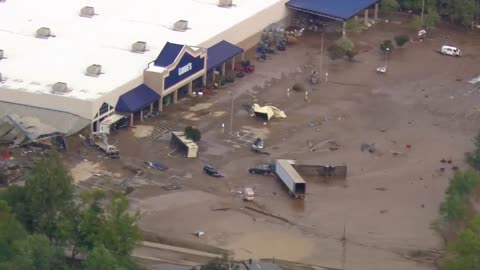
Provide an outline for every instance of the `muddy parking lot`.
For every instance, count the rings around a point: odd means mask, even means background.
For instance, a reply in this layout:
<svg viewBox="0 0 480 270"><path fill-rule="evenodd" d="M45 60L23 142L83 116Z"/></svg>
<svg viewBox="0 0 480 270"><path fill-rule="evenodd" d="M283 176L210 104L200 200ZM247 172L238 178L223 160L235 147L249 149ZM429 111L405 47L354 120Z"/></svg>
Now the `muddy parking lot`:
<svg viewBox="0 0 480 270"><path fill-rule="evenodd" d="M321 56L319 35L308 35L298 44L262 63L257 63L255 72L212 94L183 100L176 106L169 106L163 116L145 121L133 129L123 130L112 138L123 152L121 160L107 160L94 157L76 171L88 171L85 167L116 173L110 178L119 183L128 179L135 189L129 196L133 207L142 210L141 226L143 230L174 239L215 246L233 251L236 258L275 258L335 268L364 269L435 269L430 258L412 258L410 254L420 251L435 251L443 248L443 241L431 227L439 215L439 206L454 165L464 169L464 153L472 148L472 140L480 123L480 89L469 81L480 74L478 61L480 41L478 34L443 27L435 31L432 39L407 44L404 48L394 50L388 60L389 71L385 74L377 74L374 69L385 64L385 57L378 48L379 43L400 33L411 33L406 23L394 22L377 24L367 31L350 34L360 52L353 63L342 60L331 61L325 57L322 73L328 72L328 82L312 87L305 81L312 69L318 70ZM250 166L270 162L278 158L294 159L349 167L347 180L330 180L307 178L307 195L304 201L291 199L278 180L271 176L250 175L247 170ZM179 130L188 125L194 125L202 131L198 159L186 159L169 147L169 130ZM275 105L286 112L288 118L271 120L267 125L247 113L242 104L247 102ZM246 147L250 135L263 137L269 155L255 154ZM443 56L435 52L444 43L453 43L465 52L461 58ZM202 173L202 165L207 163L216 166L226 177L212 178ZM166 172L144 168L143 161L160 161L170 168ZM245 187L252 187L256 194L255 202L243 202L239 192ZM295 82L304 82L309 92L307 102L304 93L286 92ZM375 144L376 152L361 151L361 144ZM175 185L181 189L165 190L165 185ZM201 230L206 234L198 238L192 233ZM452 164L441 164L441 158L452 160ZM135 176L135 171L142 168L147 173ZM329 147L333 142L339 148L332 151ZM338 36L327 35L328 43ZM81 181L86 177L84 173L78 176Z"/></svg>

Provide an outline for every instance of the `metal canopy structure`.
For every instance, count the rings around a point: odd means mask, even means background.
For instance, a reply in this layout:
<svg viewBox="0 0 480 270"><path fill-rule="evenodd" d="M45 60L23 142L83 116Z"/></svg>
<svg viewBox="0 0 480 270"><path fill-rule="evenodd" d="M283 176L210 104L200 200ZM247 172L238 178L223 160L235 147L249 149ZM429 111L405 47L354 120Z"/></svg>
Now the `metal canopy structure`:
<svg viewBox="0 0 480 270"><path fill-rule="evenodd" d="M368 8L380 0L291 0L286 3L287 7L291 9L300 11L331 19L341 21L345 21L351 18L363 10Z"/></svg>
<svg viewBox="0 0 480 270"><path fill-rule="evenodd" d="M137 112L154 102L158 102L161 96L144 84L143 84L120 96L117 103L116 108L117 112L133 113Z"/></svg>
<svg viewBox="0 0 480 270"><path fill-rule="evenodd" d="M210 71L213 69L230 60L236 56L244 52L245 51L241 48L224 40L223 40L218 43L207 49L207 70Z"/></svg>

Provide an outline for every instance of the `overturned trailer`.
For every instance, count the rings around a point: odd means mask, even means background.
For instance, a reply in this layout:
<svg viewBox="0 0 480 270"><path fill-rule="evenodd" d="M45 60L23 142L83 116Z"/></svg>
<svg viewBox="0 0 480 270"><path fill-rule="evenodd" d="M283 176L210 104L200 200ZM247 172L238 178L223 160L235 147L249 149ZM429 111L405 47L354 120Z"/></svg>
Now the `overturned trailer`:
<svg viewBox="0 0 480 270"><path fill-rule="evenodd" d="M298 173L292 165L295 163L293 160L276 160L275 167L274 171L276 175L283 183L288 189L289 193L292 197L297 198L303 199L305 197L306 189L306 183L302 177Z"/></svg>

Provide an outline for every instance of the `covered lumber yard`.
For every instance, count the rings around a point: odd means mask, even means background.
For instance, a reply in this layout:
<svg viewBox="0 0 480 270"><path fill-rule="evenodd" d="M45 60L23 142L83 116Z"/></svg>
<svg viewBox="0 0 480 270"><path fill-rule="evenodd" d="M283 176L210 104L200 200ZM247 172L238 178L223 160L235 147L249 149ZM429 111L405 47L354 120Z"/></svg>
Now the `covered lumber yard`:
<svg viewBox="0 0 480 270"><path fill-rule="evenodd" d="M465 153L473 150L473 140L480 124L478 78L478 33L458 31L447 24L440 24L429 40L413 41L417 33L411 29L412 15L392 14L387 21L378 9L378 0L343 1L350 4L340 5L335 1L273 1L234 1L235 6L218 11L217 2L182 0L183 4L198 8L211 8L220 17L205 28L242 17L249 31L243 33L238 26L217 30L211 38L193 39L201 22L188 17L190 10L167 21L189 20L185 31L164 30L173 35L157 45L153 37L147 40L147 50L141 53L130 52L130 43L147 39L132 34L120 55L133 66L138 79L120 81L113 92L107 92L110 81L94 95L89 85L113 74L120 76L126 71L116 66L121 64L89 59L79 63L77 69L96 63L104 65L98 77L79 75L80 86L72 86L67 77L50 78L48 82L64 81L72 91L61 95L39 94L38 85L13 80L22 74L8 75L12 67L4 68L13 55L0 61L0 71L8 79L2 83L0 114L0 157L0 164L9 175L9 184L23 184L23 175L35 160L51 149L58 149L74 180L78 191L98 189L123 192L127 197L132 211L139 210L142 240L131 256L148 269L162 269L158 264L167 263L191 267L201 265L227 252L232 260L272 262L310 269L352 269L435 270L445 249L445 241L432 226L439 218L439 209L451 178L456 171L466 169ZM354 43L357 53L352 61L345 57L332 59L328 51L344 35ZM90 143L91 132L108 136L107 146L113 145L119 150L120 158L112 159ZM408 35L412 41L386 54L378 45L398 34ZM463 57L450 57L436 52L443 45L454 40L464 53ZM28 100L38 94L38 107L13 102L18 97ZM345 24L358 19L361 29L351 32ZM62 39L60 31L55 38L41 39L43 45ZM65 138L65 150L59 149L55 137ZM24 114L39 114L42 124L28 118ZM13 84L28 86L33 90L14 90ZM257 8L258 19L247 16L253 7ZM377 67L388 64L388 73L378 72ZM319 73L319 81L311 80L314 73ZM54 109L56 102L58 114L50 114ZM129 7L119 3L125 13ZM276 164L286 167L284 174ZM149 8L158 7L147 0ZM5 98L7 92L15 95Z"/></svg>

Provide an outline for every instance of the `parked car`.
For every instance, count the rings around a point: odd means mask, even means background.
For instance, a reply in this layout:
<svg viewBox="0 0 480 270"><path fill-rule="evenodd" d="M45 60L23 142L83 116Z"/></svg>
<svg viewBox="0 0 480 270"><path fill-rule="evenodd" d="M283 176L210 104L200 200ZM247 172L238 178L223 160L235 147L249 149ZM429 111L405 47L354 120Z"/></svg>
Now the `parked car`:
<svg viewBox="0 0 480 270"><path fill-rule="evenodd" d="M217 169L210 165L206 165L203 167L203 171L207 174L214 177L223 177L223 175L218 172Z"/></svg>
<svg viewBox="0 0 480 270"><path fill-rule="evenodd" d="M253 201L255 197L255 194L252 188L246 187L248 188L245 188L243 193L244 195L244 200L249 201Z"/></svg>
<svg viewBox="0 0 480 270"><path fill-rule="evenodd" d="M272 169L270 165L259 165L248 169L248 172L252 174L263 174L265 175L270 174L272 173Z"/></svg>
<svg viewBox="0 0 480 270"><path fill-rule="evenodd" d="M451 46L446 46L446 45L441 47L441 53L445 55L456 56L461 56L462 52L459 48Z"/></svg>

